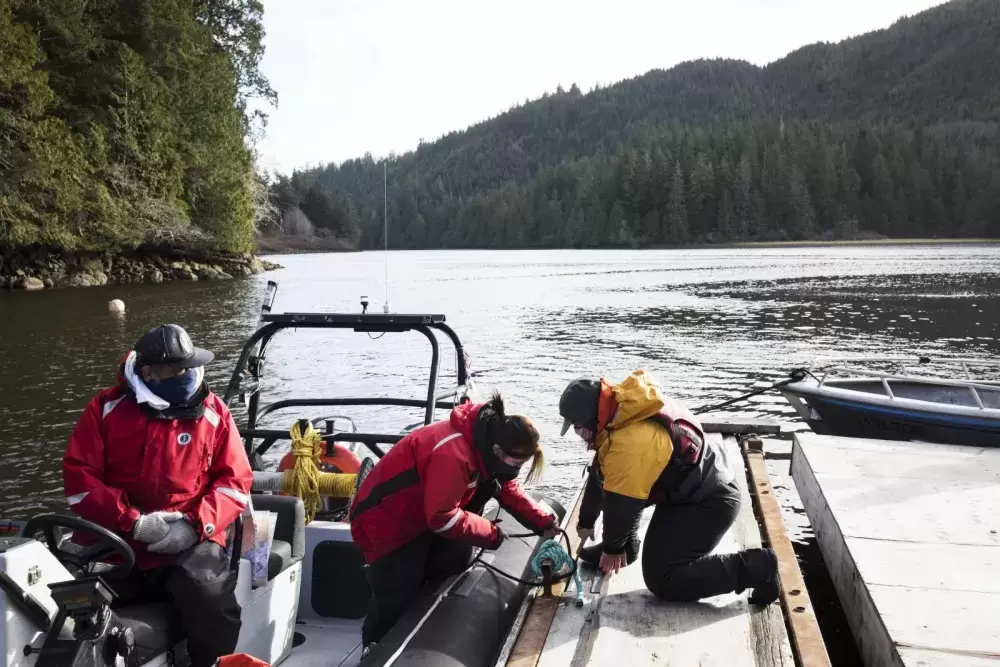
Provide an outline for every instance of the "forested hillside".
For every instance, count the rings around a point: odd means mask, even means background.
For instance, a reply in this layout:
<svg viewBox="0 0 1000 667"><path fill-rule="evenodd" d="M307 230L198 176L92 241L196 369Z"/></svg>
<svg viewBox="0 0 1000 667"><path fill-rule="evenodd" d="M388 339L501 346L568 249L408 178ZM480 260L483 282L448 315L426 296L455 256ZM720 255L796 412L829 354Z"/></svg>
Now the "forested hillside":
<svg viewBox="0 0 1000 667"><path fill-rule="evenodd" d="M257 68L262 52L262 4L257 0L0 0L0 260L24 247L41 247L64 252L123 252L144 246L242 253L254 250L255 189L259 189L251 153L244 140L256 120L247 110L248 97L275 97Z"/></svg>
<svg viewBox="0 0 1000 667"><path fill-rule="evenodd" d="M892 236L1000 236L1000 48L1000 3L996 0L955 0L882 30L840 43L807 46L764 68L737 61L710 60L687 63L583 94L575 85L389 160L390 245L397 247L496 247L621 245L858 237L865 234ZM281 189L328 199L326 226L343 234L360 234L365 248L382 244L382 163L366 157L296 174L278 184Z"/></svg>

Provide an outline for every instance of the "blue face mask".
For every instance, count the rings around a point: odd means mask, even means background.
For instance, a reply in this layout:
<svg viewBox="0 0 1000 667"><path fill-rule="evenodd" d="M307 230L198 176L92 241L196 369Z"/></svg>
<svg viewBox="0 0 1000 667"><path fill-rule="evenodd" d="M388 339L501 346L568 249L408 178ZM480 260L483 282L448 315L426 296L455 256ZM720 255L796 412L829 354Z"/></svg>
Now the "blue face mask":
<svg viewBox="0 0 1000 667"><path fill-rule="evenodd" d="M163 380L147 380L146 384L150 391L174 406L186 403L194 396L198 389L199 373L194 369L189 369L184 374Z"/></svg>

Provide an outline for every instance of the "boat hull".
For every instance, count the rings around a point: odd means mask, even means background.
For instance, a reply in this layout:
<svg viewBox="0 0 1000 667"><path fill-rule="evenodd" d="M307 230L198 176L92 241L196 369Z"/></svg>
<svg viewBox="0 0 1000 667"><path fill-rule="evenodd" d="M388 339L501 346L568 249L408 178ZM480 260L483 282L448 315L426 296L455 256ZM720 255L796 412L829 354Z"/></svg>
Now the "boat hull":
<svg viewBox="0 0 1000 667"><path fill-rule="evenodd" d="M813 431L825 435L907 441L912 440L974 446L1000 447L1000 419L983 416L952 414L929 409L922 410L896 405L883 405L869 401L824 395L815 391L801 390L786 387L783 393Z"/></svg>
<svg viewBox="0 0 1000 667"><path fill-rule="evenodd" d="M383 639L378 647L360 663L360 667L381 665L391 660L394 667L409 665L448 667L491 667L495 662L530 587L522 583L517 583L478 566L471 571L439 586L427 586L418 599ZM544 539L537 537L507 539L496 551L484 553L485 560L501 570L522 578L532 578L530 561ZM502 509L497 516L507 532L516 534L531 530ZM565 508L552 499L532 494L551 508L561 523L566 513Z"/></svg>

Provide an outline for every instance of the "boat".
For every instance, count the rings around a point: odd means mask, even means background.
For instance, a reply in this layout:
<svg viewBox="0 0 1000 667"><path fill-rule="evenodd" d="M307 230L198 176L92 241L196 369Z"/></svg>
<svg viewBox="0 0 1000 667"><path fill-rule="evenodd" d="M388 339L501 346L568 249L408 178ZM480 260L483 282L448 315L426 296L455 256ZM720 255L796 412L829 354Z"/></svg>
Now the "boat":
<svg viewBox="0 0 1000 667"><path fill-rule="evenodd" d="M913 357L834 357L817 359L806 371L803 378L780 386L781 393L813 431L819 434L888 440L909 440L964 445L1000 447L1000 381L973 377L973 368L1000 369L1000 362L980 359ZM933 368L939 372L932 374L927 371Z"/></svg>
<svg viewBox="0 0 1000 667"><path fill-rule="evenodd" d="M543 540L530 532L491 500L482 513L491 520L501 520L510 537L497 551L479 554L466 570L437 585L429 585L373 651L363 655L360 630L370 597L359 549L353 543L343 503L322 504L313 520L306 523L303 499L292 494L251 493L252 508L277 514L265 581L255 583L251 565L242 544L242 524L234 532L231 567L237 574L237 597L242 609L242 627L236 652L286 667L435 664L469 667L492 665L501 651L532 583L532 560ZM232 408L239 400L246 408L246 422L240 429L255 476L254 487L275 474L266 470L269 450L293 438L294 426L319 432L330 460L350 461L345 449L366 459L380 458L412 425L395 433L360 432L349 416L315 414L358 406L401 406L422 412L421 426L432 423L440 412L470 399L472 388L470 361L458 336L440 314L271 313L278 284L269 281L257 328L244 344L223 398ZM173 605L154 601L117 607L103 578L130 571L135 553L118 535L70 513L44 513L23 522L7 522L0 527L0 609L6 621L1 643L6 667L93 666L161 667L185 664L184 640ZM277 333L301 329L358 332L367 335L417 333L429 340L431 354L426 393L422 398L371 397L293 398L262 403L262 386L268 346ZM452 346L456 365L455 383L442 391L438 389L443 344ZM295 411L292 429L270 426L277 411ZM568 518L565 509L553 499L534 493L564 523ZM97 542L81 549L68 538L80 532Z"/></svg>

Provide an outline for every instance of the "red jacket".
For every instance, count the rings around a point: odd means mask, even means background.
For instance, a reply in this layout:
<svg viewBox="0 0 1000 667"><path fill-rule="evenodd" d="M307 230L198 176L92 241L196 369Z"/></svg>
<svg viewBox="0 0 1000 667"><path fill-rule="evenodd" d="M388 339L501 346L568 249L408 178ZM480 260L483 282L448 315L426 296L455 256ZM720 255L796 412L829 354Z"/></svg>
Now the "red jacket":
<svg viewBox="0 0 1000 667"><path fill-rule="evenodd" d="M252 472L236 426L227 407L217 396L209 392L204 402L204 414L197 419L173 420L149 418L122 384L102 391L90 402L71 435L63 461L64 486L70 508L82 517L124 535L135 552L139 569L150 569L170 563L174 557L147 552L146 545L127 539L139 514L163 510L184 512L199 532L202 540L208 539L225 546L227 529L247 506L252 479Z"/></svg>
<svg viewBox="0 0 1000 667"><path fill-rule="evenodd" d="M369 564L428 532L477 546L486 547L496 543L500 530L484 517L461 509L472 499L479 483L488 478L480 455L473 445L473 426L482 405L465 404L453 409L449 419L422 428L410 433L388 451L367 476L357 493L351 507L351 529L353 538ZM553 525L554 517L531 499L516 479L501 485L498 501L521 522L540 531Z"/></svg>

